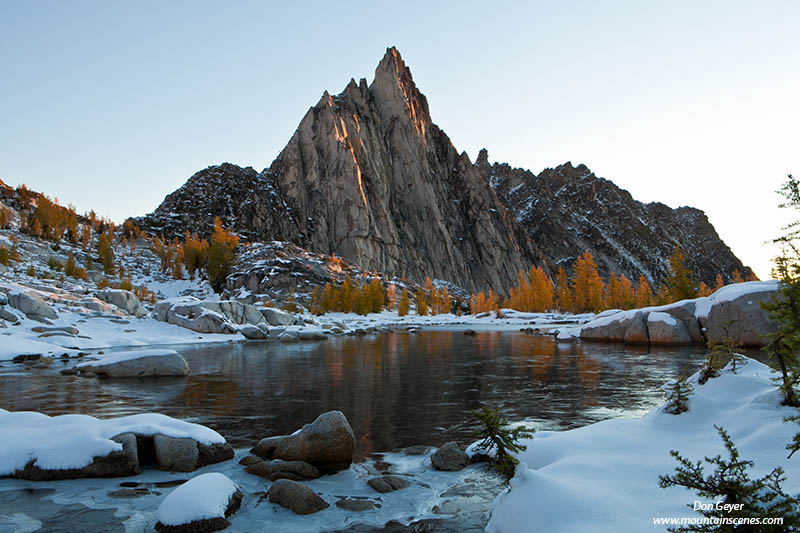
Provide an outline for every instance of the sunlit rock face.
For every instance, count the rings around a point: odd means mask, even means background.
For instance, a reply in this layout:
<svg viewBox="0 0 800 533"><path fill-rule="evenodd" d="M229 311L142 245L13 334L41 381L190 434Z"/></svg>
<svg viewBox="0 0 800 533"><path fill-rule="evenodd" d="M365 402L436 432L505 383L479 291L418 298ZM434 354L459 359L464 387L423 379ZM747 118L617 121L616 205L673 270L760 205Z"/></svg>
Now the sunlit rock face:
<svg viewBox="0 0 800 533"><path fill-rule="evenodd" d="M200 171L167 198L154 212L138 221L146 229L169 237L182 236L186 229L208 235L215 217L250 241L289 241L315 253L335 254L367 271L374 270L420 282L427 277L447 280L474 292L490 289L503 293L518 282L518 273L537 263L552 271L559 264L568 264L587 248L597 255L604 273L615 271L637 279L640 272L652 281L663 278L665 262L676 241L680 243L704 280L712 281L718 270L727 275L737 267L744 275L748 272L724 245L701 212L686 207L674 211L657 203L643 206L609 182L594 177L585 167L566 165L538 176L502 165L490 165L484 151L473 165L466 153L459 153L448 137L431 119L427 98L418 90L398 50L390 47L376 69L373 82L351 80L336 97L325 92L317 104L308 110L288 143L268 169L259 172L227 163ZM622 198L621 209L598 203L604 196L595 192L606 187ZM559 181L584 184L566 195L559 193ZM710 245L715 262L705 265L700 255ZM578 181L579 174L592 177Z"/></svg>

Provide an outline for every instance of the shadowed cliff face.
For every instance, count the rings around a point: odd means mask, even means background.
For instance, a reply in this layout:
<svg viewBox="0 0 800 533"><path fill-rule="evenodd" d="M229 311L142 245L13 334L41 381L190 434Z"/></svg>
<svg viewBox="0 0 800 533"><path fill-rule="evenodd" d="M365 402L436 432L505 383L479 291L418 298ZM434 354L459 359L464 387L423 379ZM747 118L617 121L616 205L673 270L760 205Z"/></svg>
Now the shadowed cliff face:
<svg viewBox="0 0 800 533"><path fill-rule="evenodd" d="M643 274L650 284L658 284L667 277L670 257L678 243L686 254L688 267L694 271L698 279L712 285L720 272L728 283L735 269L745 278L751 273L722 241L702 211L689 207L672 208L660 203L644 204L633 199L629 193L605 179L597 178L584 164L573 167L571 163L542 171L538 176L526 170L513 168L505 164L489 164L487 150L482 150L477 159L475 166L528 233L545 252L549 260L562 264L568 270L573 260L588 249L592 252L604 277L611 273L624 274L634 282Z"/></svg>
<svg viewBox="0 0 800 533"><path fill-rule="evenodd" d="M589 249L598 257L605 272L618 271L636 279L641 271L650 279L662 279L678 227L687 256L701 261L701 246L712 245L719 259L705 270L697 269L708 283L720 269L726 275L742 265L718 237L701 212L687 208L674 211L664 206L643 206L609 182L594 177L584 166L562 172L566 165L538 176L503 165L489 165L484 151L473 166L466 154L457 152L447 135L432 122L428 105L396 49L389 48L377 68L373 83L351 81L340 95L332 96L325 92L319 102L306 113L288 143L269 168L261 172L225 163L199 172L139 223L148 230L168 236L181 235L187 229L208 235L214 215L250 241L285 240L318 253L334 253L367 270L375 270L421 282L426 276L448 280L472 291L492 289L505 294L517 281L518 271L543 263L548 269ZM596 189L607 190L648 215L636 231L622 230L632 222L627 214L620 214L597 202ZM576 197L562 194L559 180L580 183ZM603 213L602 223L592 223L597 213ZM702 229L702 237L695 239L693 231ZM661 218L671 221L667 226L658 225ZM576 181L575 172L588 175Z"/></svg>

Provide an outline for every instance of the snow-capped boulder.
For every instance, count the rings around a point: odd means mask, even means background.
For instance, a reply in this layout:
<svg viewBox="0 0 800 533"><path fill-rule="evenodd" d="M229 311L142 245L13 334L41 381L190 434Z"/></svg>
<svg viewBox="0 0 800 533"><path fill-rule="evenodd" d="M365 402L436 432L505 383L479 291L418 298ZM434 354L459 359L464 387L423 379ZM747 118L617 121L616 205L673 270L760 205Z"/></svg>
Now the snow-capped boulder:
<svg viewBox="0 0 800 533"><path fill-rule="evenodd" d="M777 289L777 282L750 282L727 286L719 290L709 297L710 305L705 306L697 313L701 324L706 330L706 336L709 342L720 342L728 335L736 342L746 346L762 346L766 344L768 335L777 331L777 326L760 306L761 302L769 302Z"/></svg>
<svg viewBox="0 0 800 533"><path fill-rule="evenodd" d="M457 442L449 442L444 445L431 456L431 462L434 469L442 471L458 471L470 464L470 459L466 453L458 447Z"/></svg>
<svg viewBox="0 0 800 533"><path fill-rule="evenodd" d="M44 468L35 461L28 461L22 469L16 470L13 474L15 478L33 481L47 481L94 477L106 478L111 477L121 477L140 474L136 436L130 432L112 436L110 440L121 445L121 449L112 451L105 455L99 455L92 458L90 464L80 467L56 468Z"/></svg>
<svg viewBox="0 0 800 533"><path fill-rule="evenodd" d="M34 412L10 412L0 409L0 476L12 476L33 480L54 480L90 477L114 477L140 474L139 455L159 458L154 444L158 436L191 441L197 449L195 468L232 458L235 452L221 435L211 429L158 414L142 414L112 419L99 419L84 415L64 415L52 417ZM166 470L170 466L165 463L158 467Z"/></svg>
<svg viewBox="0 0 800 533"><path fill-rule="evenodd" d="M697 301L701 299L685 300L663 306L663 312L670 315L681 323L685 329L692 343L705 343L705 339L700 330L700 325L696 315Z"/></svg>
<svg viewBox="0 0 800 533"><path fill-rule="evenodd" d="M304 461L316 467L320 472L324 473L347 469L352 462L355 445L355 437L352 429L344 414L339 411L332 411L320 415L314 422L304 425L301 429L290 435L271 437L263 439L252 449L252 453L267 459L281 459L287 461Z"/></svg>
<svg viewBox="0 0 800 533"><path fill-rule="evenodd" d="M76 367L84 371L91 371L98 375L117 378L173 376L189 376L189 369L187 361L179 354L172 350L138 350L140 351L118 352L100 360L80 364Z"/></svg>
<svg viewBox="0 0 800 533"><path fill-rule="evenodd" d="M139 318L144 317L148 312L141 303L136 295L129 291L114 289L105 289L96 293L97 298L105 302L113 305L127 314Z"/></svg>
<svg viewBox="0 0 800 533"><path fill-rule="evenodd" d="M297 482L286 479L280 479L273 483L268 493L268 497L270 502L278 504L292 511L297 514L305 515L314 513L329 507L328 503L324 501L321 497L308 487Z"/></svg>
<svg viewBox="0 0 800 533"><path fill-rule="evenodd" d="M285 461L277 459L273 460L262 460L246 466L246 471L252 474L272 480L283 479L288 479L296 481L301 481L315 479L321 476L318 469L310 464L303 461Z"/></svg>
<svg viewBox="0 0 800 533"><path fill-rule="evenodd" d="M650 344L647 325L643 312L638 312L633 314L629 321L628 326L624 334L623 341L627 344Z"/></svg>
<svg viewBox="0 0 800 533"><path fill-rule="evenodd" d="M657 345L687 345L692 343L692 339L683 323L670 314L663 312L649 312L647 319L647 324L650 343Z"/></svg>
<svg viewBox="0 0 800 533"><path fill-rule="evenodd" d="M34 319L39 318L54 319L58 316L55 310L42 299L39 295L31 291L22 292L16 291L9 293L8 298L9 304L23 313L30 318Z"/></svg>
<svg viewBox="0 0 800 533"><path fill-rule="evenodd" d="M219 531L228 527L230 523L227 519L240 508L243 496L237 484L221 473L207 473L195 477L173 490L162 502L157 511L157 522L155 529L160 533L205 532Z"/></svg>

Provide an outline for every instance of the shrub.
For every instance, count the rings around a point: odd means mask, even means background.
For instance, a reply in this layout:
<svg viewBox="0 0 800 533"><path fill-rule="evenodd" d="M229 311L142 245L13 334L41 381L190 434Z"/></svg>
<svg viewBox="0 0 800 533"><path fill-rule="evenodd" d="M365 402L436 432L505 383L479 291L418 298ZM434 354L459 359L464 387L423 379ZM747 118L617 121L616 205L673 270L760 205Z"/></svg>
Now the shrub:
<svg viewBox="0 0 800 533"><path fill-rule="evenodd" d="M685 368L678 378L667 384L665 391L667 395L667 403L664 410L669 414L678 415L689 410L689 396L693 393L693 388L687 379L687 371Z"/></svg>
<svg viewBox="0 0 800 533"><path fill-rule="evenodd" d="M474 434L482 440L475 446L478 451L487 452L491 450L495 451L493 462L496 470L509 480L514 474L516 466L520 461L510 454L526 450L527 446L520 444L519 440L523 438L532 438L534 434L533 430L520 427L511 428L507 420L500 417L498 411L484 407L472 412L482 425Z"/></svg>
<svg viewBox="0 0 800 533"><path fill-rule="evenodd" d="M123 290L130 291L134 290L133 289L131 278L128 276L121 282L119 288Z"/></svg>
<svg viewBox="0 0 800 533"><path fill-rule="evenodd" d="M721 427L715 426L729 455L726 459L719 455L694 463L673 450L669 453L679 464L674 475L659 475L659 486L663 488L679 486L694 490L701 496L717 501L723 498L723 503L740 505L731 509L717 509L712 506L707 510L698 510L704 517L713 518L740 519L764 516L784 518L783 524L779 526L760 526L757 531L764 532L794 531L796 526L800 525L800 516L797 512L796 507L800 501L787 495L780 485L785 481L784 472L781 468L776 468L761 478L751 479L748 472L754 465L753 461L742 460L728 433ZM675 532L720 531L734 531L734 529L710 529L708 525L692 525L669 530ZM705 475L703 462L715 468L713 473ZM686 505L694 510L694 504ZM752 531L746 527L741 530Z"/></svg>
<svg viewBox="0 0 800 533"><path fill-rule="evenodd" d="M97 288L98 290L102 290L107 288L111 285L107 277L103 277L97 284Z"/></svg>
<svg viewBox="0 0 800 533"><path fill-rule="evenodd" d="M36 271L33 265L31 264L27 267L26 271L26 275L32 277L36 277Z"/></svg>

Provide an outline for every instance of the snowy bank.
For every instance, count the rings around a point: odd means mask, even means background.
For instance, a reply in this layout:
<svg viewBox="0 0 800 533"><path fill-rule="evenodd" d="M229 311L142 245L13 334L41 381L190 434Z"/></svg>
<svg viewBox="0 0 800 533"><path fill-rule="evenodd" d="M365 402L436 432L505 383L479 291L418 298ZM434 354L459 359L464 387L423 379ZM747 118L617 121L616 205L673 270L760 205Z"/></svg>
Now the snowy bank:
<svg viewBox="0 0 800 533"><path fill-rule="evenodd" d="M666 527L653 525L654 518L699 516L686 506L700 499L694 492L678 487L661 490L658 484L658 476L673 473L677 463L668 453L674 449L693 461L725 452L714 425L720 425L730 433L742 456L755 462L753 475L762 476L778 465L784 468L788 479L783 487L788 494L800 492L800 461L787 459L786 445L798 430L798 425L783 422L784 417L795 414L796 410L780 406L780 395L770 379L775 375L770 368L754 360L750 360L735 374L726 369L721 376L698 386L696 373L690 380L694 386L689 412L677 416L665 413L661 406L639 419L615 419L564 432L541 431L529 442L526 451L518 455L521 462L508 490L496 498L487 531L496 533L540 530L554 532L576 532L663 531Z"/></svg>

